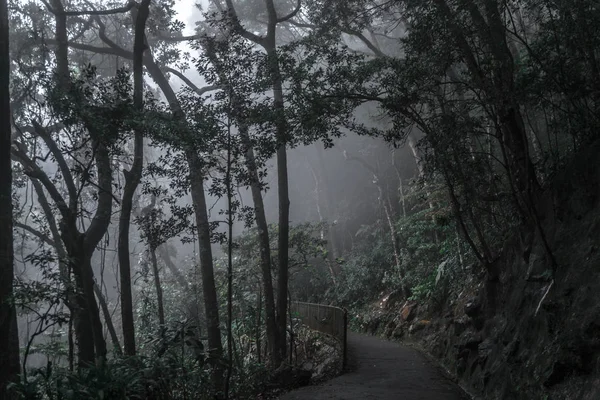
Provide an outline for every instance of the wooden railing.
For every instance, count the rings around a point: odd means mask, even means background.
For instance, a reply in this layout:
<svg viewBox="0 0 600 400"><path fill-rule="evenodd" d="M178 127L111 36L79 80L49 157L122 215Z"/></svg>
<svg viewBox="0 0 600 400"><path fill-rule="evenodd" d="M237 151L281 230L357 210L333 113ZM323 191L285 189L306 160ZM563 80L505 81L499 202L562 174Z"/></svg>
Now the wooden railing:
<svg viewBox="0 0 600 400"><path fill-rule="evenodd" d="M330 335L341 342L342 348L343 367L345 368L347 364L347 312L345 309L333 306L310 303L298 302L291 302L290 307L292 316L299 319L301 323L316 331Z"/></svg>

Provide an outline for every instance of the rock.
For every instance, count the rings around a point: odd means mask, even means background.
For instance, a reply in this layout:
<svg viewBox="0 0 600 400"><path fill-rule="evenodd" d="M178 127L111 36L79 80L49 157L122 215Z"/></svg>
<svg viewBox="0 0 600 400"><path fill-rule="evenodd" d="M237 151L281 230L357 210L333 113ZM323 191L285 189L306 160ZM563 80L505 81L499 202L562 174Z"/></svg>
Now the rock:
<svg viewBox="0 0 600 400"><path fill-rule="evenodd" d="M415 310L415 304L405 304L400 313L402 320L406 322L409 322L414 319L415 315L414 308Z"/></svg>
<svg viewBox="0 0 600 400"><path fill-rule="evenodd" d="M571 367L565 363L559 361L554 363L546 378L543 383L545 387L551 387L564 381L567 377L571 375L572 371Z"/></svg>
<svg viewBox="0 0 600 400"><path fill-rule="evenodd" d="M318 381L325 377L328 373L334 369L337 361L335 357L328 357L317 365L312 378L314 381Z"/></svg>
<svg viewBox="0 0 600 400"><path fill-rule="evenodd" d="M390 338L392 335L396 327L396 323L394 321L390 321L386 326L384 332L384 334L386 338Z"/></svg>
<svg viewBox="0 0 600 400"><path fill-rule="evenodd" d="M481 310L481 303L478 298L473 298L464 306L464 310L465 314L471 318L475 318L479 313Z"/></svg>
<svg viewBox="0 0 600 400"><path fill-rule="evenodd" d="M421 320L411 325L409 329L409 334L413 334L417 332L422 330L427 327L431 324L431 321L425 320Z"/></svg>
<svg viewBox="0 0 600 400"><path fill-rule="evenodd" d="M477 348L478 350L479 361L483 366L487 360L489 356L492 352L494 344L492 340L488 338L487 338L480 343Z"/></svg>
<svg viewBox="0 0 600 400"><path fill-rule="evenodd" d="M403 290L398 289L386 295L385 295L379 303L379 307L382 309L388 309L392 307L393 305L401 300L405 297L402 291Z"/></svg>
<svg viewBox="0 0 600 400"><path fill-rule="evenodd" d="M303 363L301 368L308 371L312 371L314 367L314 364L312 362L308 361L304 363Z"/></svg>
<svg viewBox="0 0 600 400"><path fill-rule="evenodd" d="M405 333L405 330L403 326L400 325L396 327L392 333L392 338L397 339L399 339L403 337Z"/></svg>
<svg viewBox="0 0 600 400"><path fill-rule="evenodd" d="M454 346L456 346L460 353L463 349L467 349L473 351L478 349L479 345L483 341L480 334L475 333L471 331L467 331L462 334L458 344Z"/></svg>
<svg viewBox="0 0 600 400"><path fill-rule="evenodd" d="M454 320L452 324L453 325L454 333L455 336L460 336L467 328L469 324L469 321L467 317L464 316L462 317Z"/></svg>
<svg viewBox="0 0 600 400"><path fill-rule="evenodd" d="M588 384L588 387L586 388L583 400L596 400L600 398L600 378L597 378Z"/></svg>

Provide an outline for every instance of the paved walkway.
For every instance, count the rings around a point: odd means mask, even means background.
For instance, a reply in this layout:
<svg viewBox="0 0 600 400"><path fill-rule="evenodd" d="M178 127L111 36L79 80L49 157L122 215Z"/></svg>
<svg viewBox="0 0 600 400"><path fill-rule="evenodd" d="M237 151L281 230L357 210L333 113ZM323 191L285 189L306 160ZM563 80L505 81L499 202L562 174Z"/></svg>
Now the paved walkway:
<svg viewBox="0 0 600 400"><path fill-rule="evenodd" d="M334 399L345 400L461 400L468 399L459 387L448 379L420 353L415 349L392 342L369 336L354 334L349 334L348 338L350 361L355 367L352 372L346 373L321 385L304 387L281 396L279 400L330 400Z"/></svg>

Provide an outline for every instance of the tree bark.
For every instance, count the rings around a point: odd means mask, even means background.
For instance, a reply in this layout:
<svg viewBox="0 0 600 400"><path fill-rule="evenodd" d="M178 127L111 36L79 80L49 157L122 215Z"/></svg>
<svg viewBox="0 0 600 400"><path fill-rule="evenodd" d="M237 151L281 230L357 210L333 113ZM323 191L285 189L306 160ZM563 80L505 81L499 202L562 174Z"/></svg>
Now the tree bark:
<svg viewBox="0 0 600 400"><path fill-rule="evenodd" d="M265 48L269 57L269 62L271 69L271 79L273 91L273 105L276 115L276 136L279 146L276 153L277 165L278 199L279 214L278 223L278 270L277 293L277 323L279 330L279 346L281 359L285 361L287 352L287 321L288 299L289 263L289 231L290 227L289 214L290 203L289 194L289 186L287 164L287 151L286 147L288 131L287 122L285 118L285 111L283 91L283 84L276 47L275 36L276 15L270 17L273 33L267 42L268 44Z"/></svg>
<svg viewBox="0 0 600 400"><path fill-rule="evenodd" d="M125 355L134 356L136 352L131 280L131 266L129 244L129 232L133 202L133 197L142 177L143 157L143 130L137 125L134 135L134 160L130 171L123 170L125 182L121 205L121 212L119 222L118 254L121 285L121 311L124 347ZM135 31L133 55L133 68L134 90L133 96L134 108L139 114L140 119L143 112L143 56L145 48L145 25L148 17L150 0L145 0L140 3L138 12L132 12L134 21Z"/></svg>
<svg viewBox="0 0 600 400"><path fill-rule="evenodd" d="M207 331L210 360L213 366L213 382L217 391L223 387L223 368L221 364L221 357L223 352L219 316L219 307L216 290L211 243L211 235L204 188L204 166L198 154L193 150L187 150L186 155L190 170L191 195L195 213L199 244L199 258L202 277L202 284L206 318L207 322Z"/></svg>
<svg viewBox="0 0 600 400"><path fill-rule="evenodd" d="M327 230L328 256L329 269L335 284L337 277L341 272L340 267L337 262L338 252L337 239L335 233L335 224L332 220L334 220L333 203L330 186L330 181L324 158L324 150L320 144L316 143L314 145L316 151L318 163L318 168L314 169L317 197L317 201L320 205L321 212L319 212L320 221L326 223Z"/></svg>
<svg viewBox="0 0 600 400"><path fill-rule="evenodd" d="M196 222L199 240L201 269L204 293L204 302L207 321L208 344L210 353L210 359L213 364L213 373L212 380L214 387L218 390L222 390L223 378L223 370L220 360L222 353L222 346L218 314L218 308L213 267L210 228L204 191L204 174L202 161L194 149L189 148L184 151L191 175L190 182L193 206L196 213ZM143 57L145 66L148 72L164 94L171 109L174 122L181 124L182 128L190 133L185 119L185 115L178 99L168 80L150 54ZM89 46L73 43L69 44L73 47L104 54L112 54L133 60L132 53L121 48L107 38L101 36L102 40L109 44L108 48Z"/></svg>
<svg viewBox="0 0 600 400"><path fill-rule="evenodd" d="M275 365L279 365L282 361L280 351L279 336L279 332L277 328L274 293L272 280L270 238L263 200L255 155L251 144L249 134L246 126L242 125L239 131L245 150L245 158L250 180L250 185L254 207L254 214L257 226L260 252L260 264L265 302L266 316L267 344L269 350L271 362Z"/></svg>
<svg viewBox="0 0 600 400"><path fill-rule="evenodd" d="M180 286L185 289L189 289L189 284L185 277L181 271L174 263L167 249L166 245L168 244L164 243L158 246L156 250L161 259L164 261L166 266L173 275Z"/></svg>
<svg viewBox="0 0 600 400"><path fill-rule="evenodd" d="M164 309L163 294L158 265L156 254L156 250L154 248L150 248L149 250L152 269L154 277L155 288L157 297L157 304L159 323L160 327L163 327L165 324L165 316Z"/></svg>
<svg viewBox="0 0 600 400"><path fill-rule="evenodd" d="M277 142L276 160L277 158L278 200L279 211L278 226L279 230L278 239L278 271L276 316L279 333L279 350L281 359L285 361L287 352L287 328L289 260L289 208L290 204L287 165L288 124L285 115L285 109L283 89L283 78L281 72L277 50L276 32L278 24L286 21L294 17L300 9L300 4L289 14L283 17L278 17L274 0L265 0L265 6L268 18L267 24L267 33L263 38L245 29L240 23L232 0L226 0L227 10L230 15L235 31L243 37L262 47L267 52L270 83L273 93L273 108L275 115L275 134Z"/></svg>
<svg viewBox="0 0 600 400"><path fill-rule="evenodd" d="M114 326L108 305L104 296L98 284L94 283L94 291L103 314L106 325L113 344L113 348L118 355L122 355L122 350L116 330Z"/></svg>
<svg viewBox="0 0 600 400"><path fill-rule="evenodd" d="M11 117L9 83L10 79L9 34L7 0L0 0L0 142L0 398L5 399L17 398L15 394L9 392L7 385L12 382L16 382L20 371L19 352L19 342L17 328L16 310L12 301L14 273L12 197L11 135Z"/></svg>
<svg viewBox="0 0 600 400"><path fill-rule="evenodd" d="M184 153L189 166L190 176L191 196L195 214L200 253L199 255L202 278L204 304L207 323L207 330L209 353L209 359L213 366L213 372L212 379L214 387L218 390L222 390L223 384L223 368L221 364L221 358L223 351L219 318L218 303L215 283L211 241L211 233L204 189L205 172L203 162L194 148L187 148ZM148 55L145 59L145 66L152 77L163 92L172 110L174 120L182 125L185 130L189 130L181 105L175 93L166 78L152 58Z"/></svg>

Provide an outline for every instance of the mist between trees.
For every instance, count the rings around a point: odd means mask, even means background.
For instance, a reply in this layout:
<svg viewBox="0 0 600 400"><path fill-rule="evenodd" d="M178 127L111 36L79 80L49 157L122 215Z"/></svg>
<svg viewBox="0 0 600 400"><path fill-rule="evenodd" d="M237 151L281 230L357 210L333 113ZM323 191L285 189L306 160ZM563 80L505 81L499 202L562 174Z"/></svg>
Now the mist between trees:
<svg viewBox="0 0 600 400"><path fill-rule="evenodd" d="M355 308L372 301L381 293L392 291L405 298L447 300L448 288L485 274L492 281L500 276L495 261L504 239L518 228L541 230L542 212L535 207L546 183L577 151L597 138L600 126L599 3L589 0L554 1L442 0L424 1L214 0L187 4L171 1L111 2L45 0L0 2L2 126L0 305L0 398L243 398L263 389L263 374L289 361L294 324L288 311L291 299Z"/></svg>

